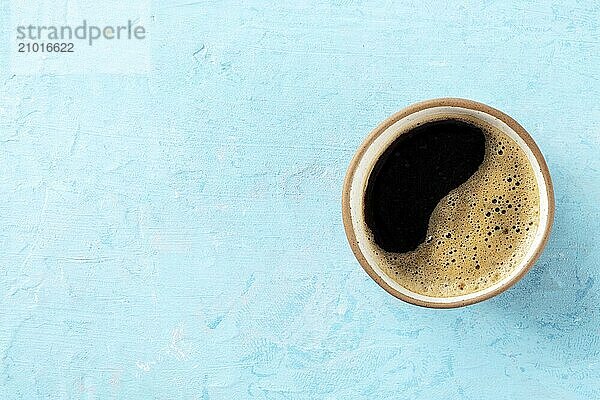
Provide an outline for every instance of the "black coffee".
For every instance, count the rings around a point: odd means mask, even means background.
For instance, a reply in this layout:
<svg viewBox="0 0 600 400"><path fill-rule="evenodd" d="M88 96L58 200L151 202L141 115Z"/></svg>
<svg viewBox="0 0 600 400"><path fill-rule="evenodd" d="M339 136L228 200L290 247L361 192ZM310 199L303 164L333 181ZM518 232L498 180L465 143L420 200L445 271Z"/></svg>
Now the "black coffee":
<svg viewBox="0 0 600 400"><path fill-rule="evenodd" d="M471 116L440 115L425 122L403 131L375 162L364 192L364 218L361 222L366 236L364 245L370 248L378 266L393 281L415 293L437 297L450 297L463 295L483 290L508 277L519 267L535 239L540 224L540 193L535 172L527 154L511 136L494 126Z"/></svg>
<svg viewBox="0 0 600 400"><path fill-rule="evenodd" d="M370 176L365 194L365 221L372 233L375 243L384 251L400 253L415 250L417 246L425 241L430 217L440 200L471 177L483 162L485 154L485 135L480 127L458 120L445 120L425 123L401 135L382 155L376 163Z"/></svg>

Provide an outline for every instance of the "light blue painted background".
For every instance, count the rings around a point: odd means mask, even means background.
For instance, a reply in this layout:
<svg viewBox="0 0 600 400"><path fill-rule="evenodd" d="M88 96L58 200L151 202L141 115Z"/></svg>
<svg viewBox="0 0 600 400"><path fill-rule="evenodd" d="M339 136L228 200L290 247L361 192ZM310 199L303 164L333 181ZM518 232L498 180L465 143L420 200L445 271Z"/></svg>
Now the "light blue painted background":
<svg viewBox="0 0 600 400"><path fill-rule="evenodd" d="M446 3L431 1L291 1L157 1L152 6L152 69L148 75L12 76L8 71L9 43L1 50L0 101L0 397L4 399L393 399L600 399L599 157L600 139L600 3L593 1L471 1ZM411 102L439 96L460 96L482 101L511 114L530 131L545 154L554 178L557 202L556 226L546 251L531 272L509 292L482 304L451 311L428 310L407 305L386 294L360 269L345 240L340 215L340 191L346 167L356 147L378 122ZM1 5L2 41L8 43L9 3Z"/></svg>

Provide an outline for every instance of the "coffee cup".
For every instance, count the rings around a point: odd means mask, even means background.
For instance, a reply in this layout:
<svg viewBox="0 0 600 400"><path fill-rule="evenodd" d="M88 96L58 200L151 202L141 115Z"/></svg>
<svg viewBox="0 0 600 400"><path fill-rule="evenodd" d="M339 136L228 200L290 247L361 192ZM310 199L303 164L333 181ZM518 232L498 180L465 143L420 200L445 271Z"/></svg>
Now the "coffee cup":
<svg viewBox="0 0 600 400"><path fill-rule="evenodd" d="M389 117L373 130L358 149L348 168L342 194L342 213L345 230L351 249L362 267L377 284L397 298L416 305L435 308L452 308L477 303L505 291L525 275L540 255L549 237L555 209L550 173L540 150L526 130L509 116L487 105L466 99L442 98L416 103Z"/></svg>

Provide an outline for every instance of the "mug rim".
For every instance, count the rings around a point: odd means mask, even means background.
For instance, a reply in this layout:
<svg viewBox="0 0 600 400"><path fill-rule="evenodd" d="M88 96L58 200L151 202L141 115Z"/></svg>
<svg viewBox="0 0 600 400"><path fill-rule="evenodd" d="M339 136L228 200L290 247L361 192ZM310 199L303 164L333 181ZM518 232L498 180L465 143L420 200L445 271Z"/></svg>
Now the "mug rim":
<svg viewBox="0 0 600 400"><path fill-rule="evenodd" d="M513 118L499 110L485 104L464 98L436 98L415 103L391 115L374 128L358 148L349 165L344 181L342 195L342 218L347 239L354 254L361 266L374 281L391 295L410 304L430 308L452 308L465 306L477 303L495 296L505 291L521 279L532 267L538 259L548 241L553 223L555 211L554 191L549 170L541 151L529 133L517 122ZM384 280L374 269L366 259L358 245L352 221L350 206L350 194L354 176L360 162L369 146L385 131L395 123L403 118L420 111L437 107L452 107L468 109L485 113L502 121L520 137L533 154L540 168L546 187L545 193L548 203L547 219L541 235L541 239L535 248L532 256L511 279L492 291L473 296L467 299L450 302L438 302L418 299L406 294L402 293L388 285Z"/></svg>

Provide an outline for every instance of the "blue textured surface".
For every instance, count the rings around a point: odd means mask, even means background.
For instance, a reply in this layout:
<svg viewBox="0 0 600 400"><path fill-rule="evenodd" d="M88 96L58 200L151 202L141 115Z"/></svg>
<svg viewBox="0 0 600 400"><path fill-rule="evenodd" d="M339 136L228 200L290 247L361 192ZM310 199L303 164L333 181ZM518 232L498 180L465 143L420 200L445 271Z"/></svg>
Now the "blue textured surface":
<svg viewBox="0 0 600 400"><path fill-rule="evenodd" d="M155 1L152 6L152 68L147 75L14 76L8 72L9 45L2 45L0 77L0 398L5 399L171 399L600 399L599 151L600 147L600 3L593 1L466 1L459 5L420 0L400 2L339 0L307 2L219 1ZM520 283L497 298L468 308L444 311L423 309L405 304L386 294L362 271L347 245L340 217L340 192L345 169L357 146L378 122L411 102L441 96L465 97L487 103L509 113L530 131L545 155L555 183L557 210L554 233L540 261ZM4 0L0 7L1 42L8 43L9 4Z"/></svg>

